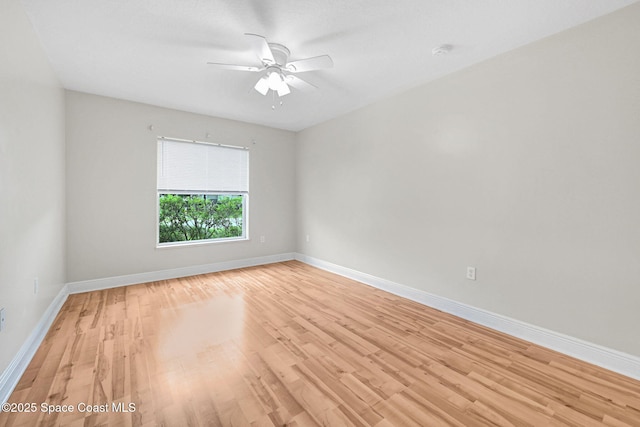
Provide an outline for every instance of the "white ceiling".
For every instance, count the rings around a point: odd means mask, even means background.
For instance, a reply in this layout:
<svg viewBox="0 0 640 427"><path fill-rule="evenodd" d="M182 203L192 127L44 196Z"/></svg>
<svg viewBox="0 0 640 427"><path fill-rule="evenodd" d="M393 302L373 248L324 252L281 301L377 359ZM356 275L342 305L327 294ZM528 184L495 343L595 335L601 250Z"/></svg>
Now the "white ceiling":
<svg viewBox="0 0 640 427"><path fill-rule="evenodd" d="M21 0L64 88L297 131L412 87L613 11L638 0L227 0ZM291 49L290 61L329 53L335 68L297 75L320 88L312 93L293 91L283 99L284 106L271 110L272 97L261 95L252 89L260 74L213 69L206 61L240 64L261 65L251 49L250 38L243 33L260 34ZM432 56L432 48L442 44L452 45L452 52L443 56Z"/></svg>

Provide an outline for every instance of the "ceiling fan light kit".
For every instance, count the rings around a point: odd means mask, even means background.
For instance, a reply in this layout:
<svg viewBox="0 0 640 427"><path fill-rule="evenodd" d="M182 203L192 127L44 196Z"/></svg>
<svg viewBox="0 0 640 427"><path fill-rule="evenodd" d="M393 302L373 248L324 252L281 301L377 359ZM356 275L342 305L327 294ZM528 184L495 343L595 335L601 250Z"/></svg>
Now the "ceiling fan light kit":
<svg viewBox="0 0 640 427"><path fill-rule="evenodd" d="M315 89L315 86L292 74L329 68L333 68L333 61L328 55L324 55L288 62L290 54L289 48L277 43L268 43L265 37L249 33L244 34L251 37L253 49L263 66L259 67L246 65L239 65L209 62L207 63L219 69L239 71L258 72L264 72L263 76L258 80L253 88L265 97L270 90L279 97L285 96L291 92L290 86L301 91Z"/></svg>
<svg viewBox="0 0 640 427"><path fill-rule="evenodd" d="M267 76L265 76L258 80L258 81L254 87L256 91L257 91L263 95L266 95L270 88Z"/></svg>
<svg viewBox="0 0 640 427"><path fill-rule="evenodd" d="M278 96L282 97L290 93L290 90L288 86L284 81L285 80L281 80L279 85L276 90L278 94Z"/></svg>

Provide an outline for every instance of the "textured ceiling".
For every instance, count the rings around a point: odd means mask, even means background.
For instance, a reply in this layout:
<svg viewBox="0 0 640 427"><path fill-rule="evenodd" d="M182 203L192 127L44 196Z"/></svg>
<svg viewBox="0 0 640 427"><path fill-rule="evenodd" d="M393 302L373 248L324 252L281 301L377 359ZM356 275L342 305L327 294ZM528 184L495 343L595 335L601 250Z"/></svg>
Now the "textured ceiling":
<svg viewBox="0 0 640 427"><path fill-rule="evenodd" d="M297 131L412 87L613 11L638 0L234 0L21 0L63 85L69 89ZM263 35L271 42L283 44L291 50L290 61L329 53L335 68L298 75L319 88L311 93L294 90L283 99L283 105L273 110L271 93L266 97L251 89L261 75L255 73L219 70L207 65L207 61L260 66L246 32ZM432 56L432 48L447 43L454 48L448 55Z"/></svg>

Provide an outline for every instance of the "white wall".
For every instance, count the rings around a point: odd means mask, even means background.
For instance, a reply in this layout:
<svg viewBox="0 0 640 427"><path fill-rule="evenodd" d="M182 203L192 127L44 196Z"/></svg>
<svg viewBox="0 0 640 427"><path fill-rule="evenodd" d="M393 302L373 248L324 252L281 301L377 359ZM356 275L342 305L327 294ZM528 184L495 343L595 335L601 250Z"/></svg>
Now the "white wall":
<svg viewBox="0 0 640 427"><path fill-rule="evenodd" d="M109 98L69 91L67 95L67 272L69 282L106 278L292 252L295 248L295 165L294 133L224 119L220 119ZM214 142L250 147L249 229L251 240L180 247L156 248L157 205L156 180L156 136L163 136ZM265 235L266 243L260 243L260 235Z"/></svg>
<svg viewBox="0 0 640 427"><path fill-rule="evenodd" d="M640 307L640 54L640 3L620 11L304 131L297 137L298 197L298 252L628 353L640 356ZM477 267L477 282L465 280L466 265Z"/></svg>
<svg viewBox="0 0 640 427"><path fill-rule="evenodd" d="M6 329L0 332L0 373L4 370L23 344L65 281L65 201L64 186L65 172L64 93L51 68L31 25L17 0L3 0L0 4L0 307L6 308ZM35 296L33 283L36 276L39 280L39 293Z"/></svg>

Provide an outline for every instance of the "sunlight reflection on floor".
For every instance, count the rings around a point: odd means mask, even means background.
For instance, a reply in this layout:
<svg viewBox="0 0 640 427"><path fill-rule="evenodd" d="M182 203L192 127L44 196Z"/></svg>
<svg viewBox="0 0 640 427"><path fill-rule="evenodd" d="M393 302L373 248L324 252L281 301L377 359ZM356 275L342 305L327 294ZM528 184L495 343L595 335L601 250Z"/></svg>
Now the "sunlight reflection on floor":
<svg viewBox="0 0 640 427"><path fill-rule="evenodd" d="M212 347L229 341L242 339L244 327L244 300L242 295L231 296L221 295L201 304L194 304L186 306L167 319L167 324L164 329L165 333L160 339L159 357L166 360L178 358L196 359L198 354Z"/></svg>

